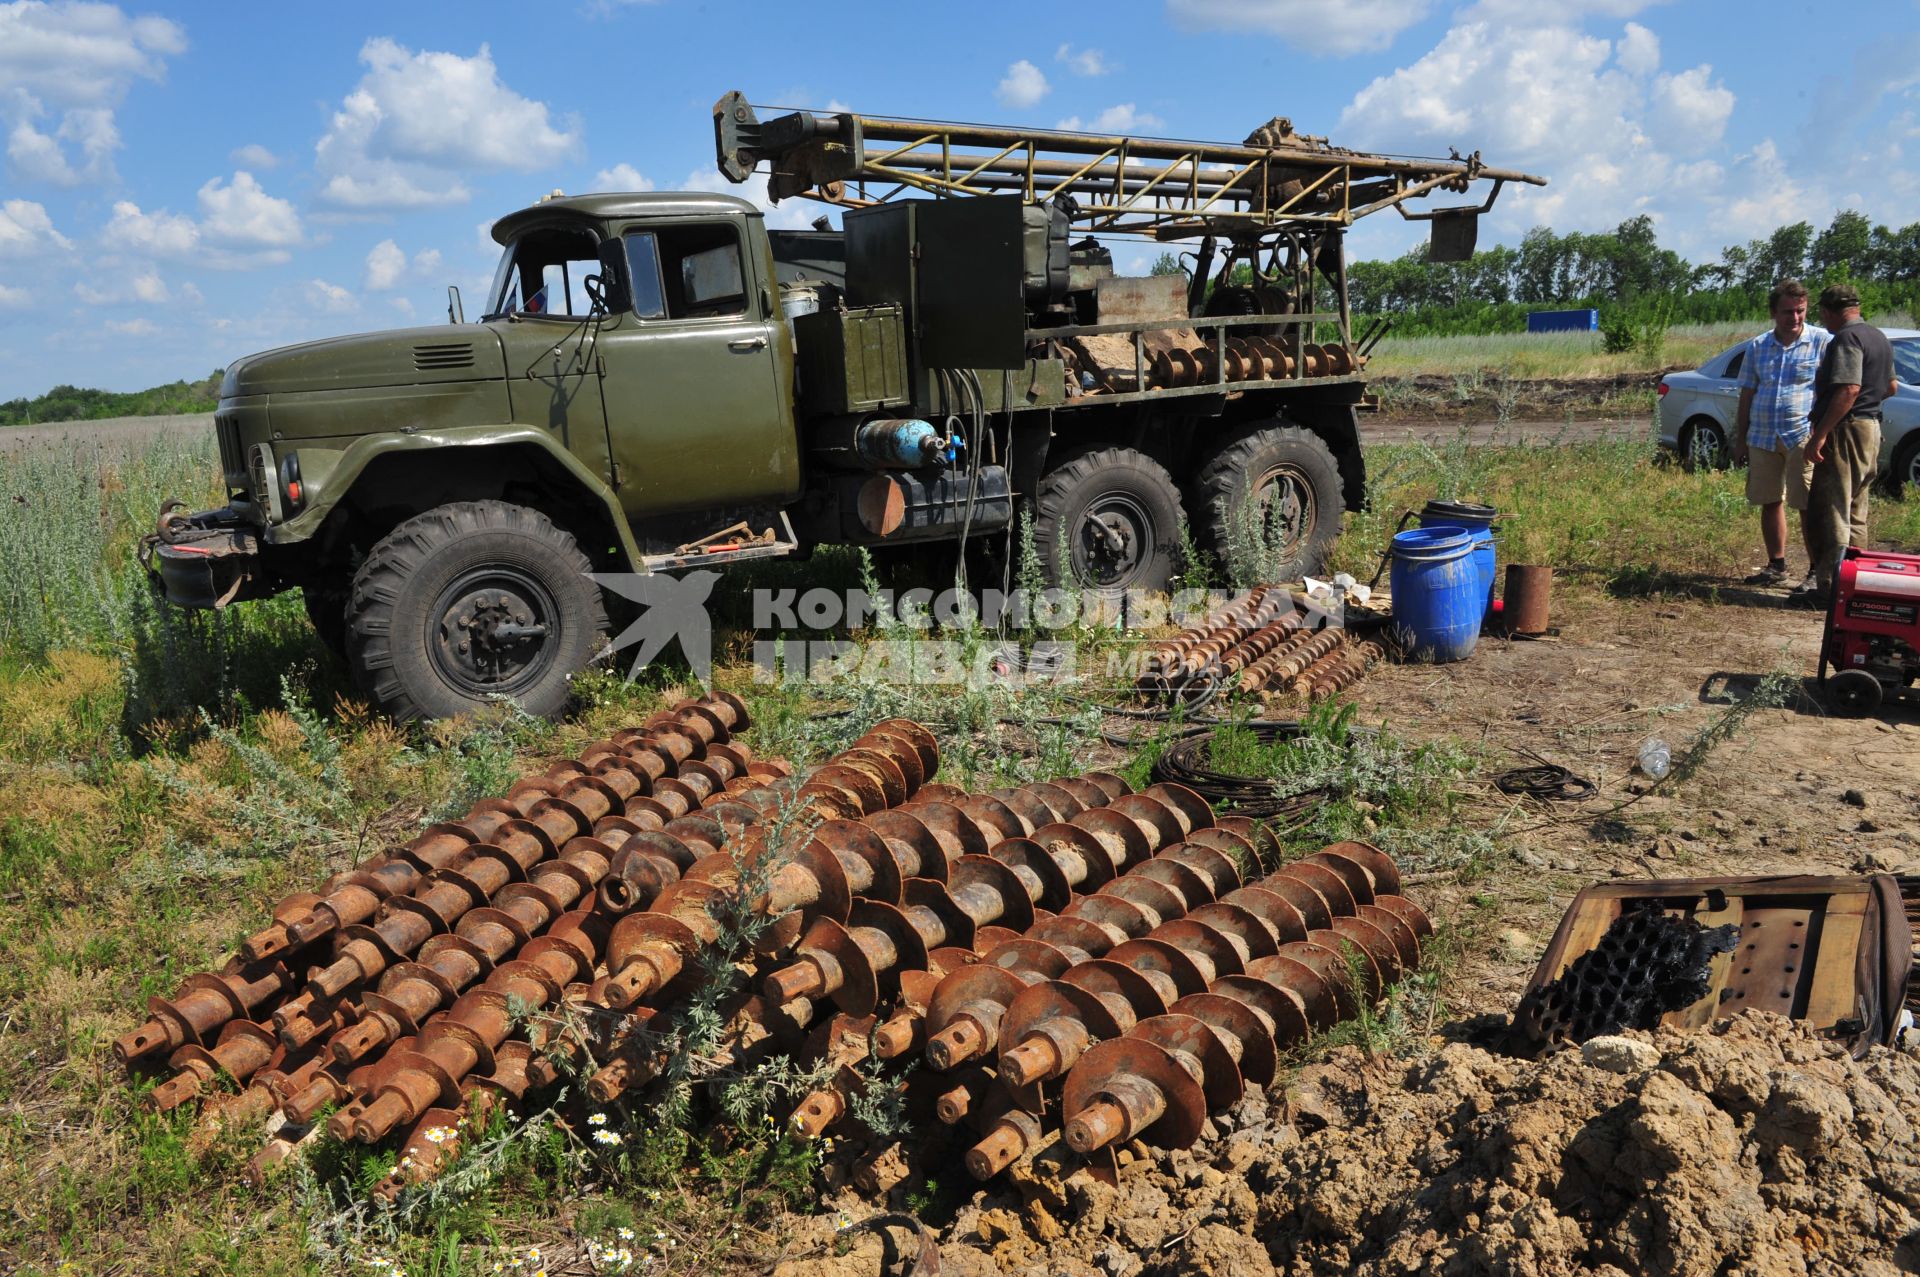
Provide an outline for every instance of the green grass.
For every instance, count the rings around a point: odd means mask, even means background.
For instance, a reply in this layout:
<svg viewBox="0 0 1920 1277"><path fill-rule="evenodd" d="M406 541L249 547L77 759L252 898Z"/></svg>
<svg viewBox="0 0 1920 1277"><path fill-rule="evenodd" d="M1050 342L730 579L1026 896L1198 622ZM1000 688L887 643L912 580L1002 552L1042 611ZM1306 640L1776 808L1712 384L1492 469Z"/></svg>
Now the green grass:
<svg viewBox="0 0 1920 1277"><path fill-rule="evenodd" d="M1635 350L1613 354L1603 351L1601 333L1516 333L1463 336L1388 337L1381 342L1367 368L1368 376L1389 378L1438 377L1450 380L1465 375L1518 380L1644 376L1675 368L1693 368L1737 342L1767 328L1764 318L1751 322L1673 325L1657 353ZM1902 313L1877 317L1874 322L1894 327L1910 326L1912 320Z"/></svg>
<svg viewBox="0 0 1920 1277"><path fill-rule="evenodd" d="M0 455L0 499L33 512L0 523L0 776L0 1180L0 1253L21 1271L304 1274L361 1271L379 1254L415 1273L481 1273L534 1247L578 1249L628 1228L655 1244L653 1273L738 1269L769 1250L780 1209L815 1200L818 1156L708 1105L694 1133L662 1127L644 1105L618 1114L628 1141L614 1158L552 1120L483 1138L467 1175L402 1217L371 1213L357 1187L390 1166L392 1154L335 1149L306 1177L250 1189L236 1172L260 1145L260 1131L197 1131L189 1115L148 1117L106 1048L139 1018L145 997L170 995L187 974L215 966L281 895L303 889L617 724L635 722L681 691L681 670L664 665L633 686L610 675L586 679L581 714L557 727L511 715L403 732L366 713L290 598L242 607L207 625L153 607L131 565L131 548L162 496L207 499L212 450L165 439L115 458ZM1579 577L1626 586L1683 577L1725 581L1749 567L1757 539L1738 475L1667 468L1646 444L1549 442L1529 447L1475 447L1462 439L1444 446L1373 449L1373 509L1350 520L1337 563L1365 579L1400 512L1439 494L1483 499L1504 510L1502 558L1537 557ZM1047 690L908 688L857 682L820 689L753 685L746 635L728 627L720 636L721 681L754 701L757 750L811 759L844 743L874 717L906 713L936 724L948 753L943 778L984 786L1085 770L1096 720L1083 704ZM1333 787L1300 844L1363 835L1414 864L1478 877L1499 867L1490 843L1449 816L1467 760L1446 745L1414 746L1392 731L1362 736L1335 710L1320 711L1309 739L1273 753L1227 738L1215 762ZM1352 1035L1381 1050L1417 1039L1446 995L1447 964ZM859 556L846 555L757 574L766 585L861 580ZM1875 501L1875 536L1920 544L1920 502ZM1442 954L1479 943L1471 916L1443 933ZM1071 639L1096 657L1112 638L1088 629ZM1154 746L1146 744L1124 769L1143 783Z"/></svg>

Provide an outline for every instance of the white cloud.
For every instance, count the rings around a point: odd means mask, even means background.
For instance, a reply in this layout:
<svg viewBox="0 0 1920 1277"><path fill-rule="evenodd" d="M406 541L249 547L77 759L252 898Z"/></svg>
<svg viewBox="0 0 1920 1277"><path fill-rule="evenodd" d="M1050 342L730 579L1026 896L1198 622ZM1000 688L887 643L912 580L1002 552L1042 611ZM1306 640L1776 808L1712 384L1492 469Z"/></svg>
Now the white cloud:
<svg viewBox="0 0 1920 1277"><path fill-rule="evenodd" d="M272 151L264 146L256 143L250 143L239 147L230 153L230 158L235 164L249 168L270 169L277 167L280 161L278 156Z"/></svg>
<svg viewBox="0 0 1920 1277"><path fill-rule="evenodd" d="M1055 60L1066 64L1071 72L1079 76L1096 77L1111 73L1118 68L1108 60L1101 50L1091 48L1075 51L1069 43L1063 43L1056 49Z"/></svg>
<svg viewBox="0 0 1920 1277"><path fill-rule="evenodd" d="M198 199L203 217L203 232L209 240L230 245L275 248L291 247L301 242L303 234L298 216L289 200L267 195L250 172L239 170L224 187L216 177L198 189Z"/></svg>
<svg viewBox="0 0 1920 1277"><path fill-rule="evenodd" d="M30 304L32 297L28 290L0 284L0 309L23 309Z"/></svg>
<svg viewBox="0 0 1920 1277"><path fill-rule="evenodd" d="M1651 121L1663 141L1680 151L1701 151L1719 142L1735 105L1735 95L1722 84L1713 83L1711 66L1703 64L1676 74L1658 76L1653 87Z"/></svg>
<svg viewBox="0 0 1920 1277"><path fill-rule="evenodd" d="M1030 107L1040 101L1051 89L1043 72L1029 60L1021 59L1011 64L997 86L996 95L1003 104L1017 108Z"/></svg>
<svg viewBox="0 0 1920 1277"><path fill-rule="evenodd" d="M1345 0L1338 4L1327 4L1320 0L1167 0L1167 14L1177 24L1193 30L1227 31L1238 35L1254 30L1277 36L1310 53L1344 55L1386 48L1398 34L1426 16L1430 0Z"/></svg>
<svg viewBox="0 0 1920 1277"><path fill-rule="evenodd" d="M68 185L113 179L112 154L120 144L113 114L136 80L158 81L164 77L166 57L184 52L186 41L179 25L158 17L131 18L115 5L94 3L45 3L39 0L0 4L0 119L8 126L8 156L13 172L21 179Z"/></svg>
<svg viewBox="0 0 1920 1277"><path fill-rule="evenodd" d="M406 269L407 257L394 240L388 239L376 245L368 254L365 261L364 288L368 291L383 291L396 287Z"/></svg>
<svg viewBox="0 0 1920 1277"><path fill-rule="evenodd" d="M316 170L323 179L319 202L350 212L388 211L465 202L471 194L460 173L536 170L576 152L582 135L576 121L555 123L545 103L526 98L503 83L486 44L472 58L435 50L415 52L387 38L373 38L362 47L360 58L368 69L331 118L329 130L316 145Z"/></svg>
<svg viewBox="0 0 1920 1277"><path fill-rule="evenodd" d="M1639 25L1624 22L1608 37L1575 26L1462 19L1420 58L1362 87L1342 114L1338 140L1355 148L1435 155L1480 150L1491 165L1539 173L1550 179L1547 188L1509 187L1495 207L1481 242L1546 224L1561 232L1606 229L1640 213L1655 217L1664 244L1697 259L1726 243L1765 233L1782 223L1831 215L1819 181L1782 160L1770 140L1734 158L1717 155L1737 100L1707 65L1667 73L1659 68L1659 40ZM1470 11L1504 17L1507 0L1497 0ZM1610 7L1585 6L1588 12L1627 13L1638 9L1622 1Z"/></svg>
<svg viewBox="0 0 1920 1277"><path fill-rule="evenodd" d="M370 292L388 291L408 282L430 280L440 272L443 258L438 250L424 250L410 259L394 240L388 239L376 245L366 256L363 288Z"/></svg>
<svg viewBox="0 0 1920 1277"><path fill-rule="evenodd" d="M108 276L109 287L97 287L85 281L76 282L73 291L83 304L94 306L133 303L162 304L170 300L172 294L163 279L155 271L147 270L142 273L115 280Z"/></svg>
<svg viewBox="0 0 1920 1277"><path fill-rule="evenodd" d="M412 318L416 314L413 302L407 297L395 297L388 300L390 305L405 317Z"/></svg>
<svg viewBox="0 0 1920 1277"><path fill-rule="evenodd" d="M15 257L39 254L51 249L70 249L71 241L57 231L43 205L23 199L11 199L0 205L0 256Z"/></svg>
<svg viewBox="0 0 1920 1277"><path fill-rule="evenodd" d="M772 229L808 229L816 215L826 211L827 206L805 199L793 198L776 205L769 198L767 175L755 172L743 183L735 184L714 167L691 172L678 189L724 194L748 200L764 211L766 226Z"/></svg>
<svg viewBox="0 0 1920 1277"><path fill-rule="evenodd" d="M1085 129L1097 133L1124 134L1156 129L1164 126L1164 121L1155 115L1138 111L1133 103L1123 103L1103 110L1089 125L1078 116L1070 116L1058 122L1055 128L1077 131Z"/></svg>
<svg viewBox="0 0 1920 1277"><path fill-rule="evenodd" d="M249 172L238 171L224 185L220 178L211 179L197 191L201 220L164 209L147 212L131 201L117 201L103 237L108 246L159 259L187 260L224 270L282 263L290 259L290 249L304 242L304 231L290 201L266 194Z"/></svg>
<svg viewBox="0 0 1920 1277"><path fill-rule="evenodd" d="M141 337L156 335L160 330L151 320L144 318L137 318L126 321L110 321L105 325L108 330L121 335Z"/></svg>
<svg viewBox="0 0 1920 1277"><path fill-rule="evenodd" d="M1621 69L1630 75L1640 78L1650 75L1659 68L1661 53L1659 39L1653 32L1639 24L1630 22L1625 25L1624 33L1617 46L1616 59Z"/></svg>
<svg viewBox="0 0 1920 1277"><path fill-rule="evenodd" d="M620 162L609 168L600 170L595 176L593 190L605 192L643 192L655 190L654 183L628 163Z"/></svg>
<svg viewBox="0 0 1920 1277"><path fill-rule="evenodd" d="M113 216L105 230L105 239L113 246L150 256L182 258L194 255L199 247L200 229L191 218L161 210L148 214L132 201L118 201L113 206Z"/></svg>
<svg viewBox="0 0 1920 1277"><path fill-rule="evenodd" d="M352 293L345 288L331 283L323 279L315 278L308 282L304 290L307 302L316 309L328 313L343 313L357 308L357 302Z"/></svg>

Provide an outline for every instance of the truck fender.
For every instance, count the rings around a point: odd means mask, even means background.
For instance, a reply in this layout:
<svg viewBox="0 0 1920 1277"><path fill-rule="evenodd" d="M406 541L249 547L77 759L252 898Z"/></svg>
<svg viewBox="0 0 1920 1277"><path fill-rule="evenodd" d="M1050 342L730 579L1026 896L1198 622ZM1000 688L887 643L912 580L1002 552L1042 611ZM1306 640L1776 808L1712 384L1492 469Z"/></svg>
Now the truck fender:
<svg viewBox="0 0 1920 1277"><path fill-rule="evenodd" d="M329 466L304 468L311 496L308 506L294 518L269 529L265 539L274 546L300 543L316 536L331 514L351 494L357 481L375 464L387 458L450 448L467 450L535 448L567 474L579 486L581 499L595 505L615 534L622 559L621 570L643 574L649 572L626 515L616 495L603 480L554 439L548 431L529 426L511 425L473 426L369 435L356 438ZM304 460L310 449L300 448ZM276 454L288 445L277 444Z"/></svg>

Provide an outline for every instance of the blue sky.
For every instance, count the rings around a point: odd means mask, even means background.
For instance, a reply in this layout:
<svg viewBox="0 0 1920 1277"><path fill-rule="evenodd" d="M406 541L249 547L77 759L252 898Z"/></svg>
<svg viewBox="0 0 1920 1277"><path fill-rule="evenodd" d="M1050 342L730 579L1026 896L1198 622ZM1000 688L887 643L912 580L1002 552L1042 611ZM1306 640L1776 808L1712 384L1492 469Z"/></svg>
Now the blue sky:
<svg viewBox="0 0 1920 1277"><path fill-rule="evenodd" d="M1647 211L1668 243L1697 260L1795 219L1823 224L1839 206L1897 225L1920 219L1920 4L1905 0L1839 6L1554 0L1174 0L1090 9L983 0L963 5L721 4L563 0L548 4L75 4L20 0L0 6L0 400L67 382L125 390L206 372L252 350L325 335L443 319L447 283L476 299L493 267L488 223L548 191L722 185L712 163L710 104L734 87L756 102L995 122L1097 127L1235 142L1275 113L1345 146L1431 154L1479 149L1490 162L1547 174L1551 187L1502 200L1481 241L1515 241L1531 225L1595 230ZM1422 236L1389 213L1364 222L1351 241L1361 256L1397 254ZM774 212L778 224L803 225L816 209L793 201ZM1120 265L1142 267L1157 249L1121 250Z"/></svg>

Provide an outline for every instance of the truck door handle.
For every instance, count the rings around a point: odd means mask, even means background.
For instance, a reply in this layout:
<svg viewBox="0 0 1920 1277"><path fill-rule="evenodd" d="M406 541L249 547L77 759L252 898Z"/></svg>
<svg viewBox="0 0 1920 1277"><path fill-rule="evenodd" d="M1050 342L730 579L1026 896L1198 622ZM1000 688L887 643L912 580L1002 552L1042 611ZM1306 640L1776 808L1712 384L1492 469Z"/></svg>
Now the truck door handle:
<svg viewBox="0 0 1920 1277"><path fill-rule="evenodd" d="M767 339L763 336L751 337L734 339L728 342L729 349L736 352L747 353L763 350L767 344Z"/></svg>

